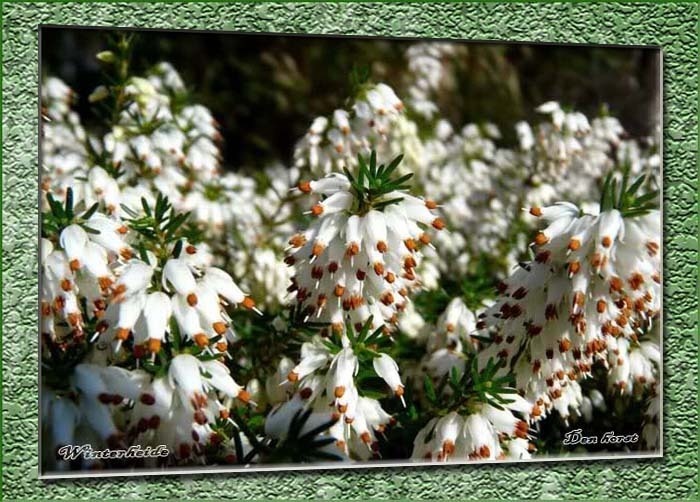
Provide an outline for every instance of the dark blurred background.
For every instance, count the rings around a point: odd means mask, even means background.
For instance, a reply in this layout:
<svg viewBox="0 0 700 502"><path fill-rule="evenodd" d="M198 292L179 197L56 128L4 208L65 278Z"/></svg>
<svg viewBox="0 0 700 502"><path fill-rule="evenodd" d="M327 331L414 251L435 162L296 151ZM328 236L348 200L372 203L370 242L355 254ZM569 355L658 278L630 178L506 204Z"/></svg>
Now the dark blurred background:
<svg viewBox="0 0 700 502"><path fill-rule="evenodd" d="M140 75L158 61L169 61L177 69L196 100L210 108L222 127L225 165L259 168L277 159L289 164L295 141L301 137L314 117L327 114L344 105L353 88L352 73L358 69L369 68L372 81L384 81L405 95L407 64L404 52L414 40L293 36L252 34L139 31L135 41L133 68ZM514 142L513 124L519 120L536 120L535 106L552 99L593 117L605 105L634 138L653 134L657 123L660 98L659 77L660 53L657 49L456 42L464 46L456 63L450 91L438 102L445 117L457 128L468 122L492 122L500 127L506 144ZM42 74L59 76L79 94L78 110L86 123L97 119L91 115L87 97L102 80L102 69L94 54L106 48L110 30L43 27L41 31Z"/></svg>

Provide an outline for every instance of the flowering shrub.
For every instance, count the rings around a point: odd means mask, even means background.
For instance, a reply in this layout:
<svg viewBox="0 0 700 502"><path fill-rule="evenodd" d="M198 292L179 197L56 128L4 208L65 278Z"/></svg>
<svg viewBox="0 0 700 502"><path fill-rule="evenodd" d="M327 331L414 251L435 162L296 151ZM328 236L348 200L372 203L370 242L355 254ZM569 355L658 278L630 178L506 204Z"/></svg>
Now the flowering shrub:
<svg viewBox="0 0 700 502"><path fill-rule="evenodd" d="M107 76L87 99L104 123L87 127L74 107L77 96L57 77L47 77L42 84L41 393L43 464L47 470L374 460L460 461L486 459L519 460L563 452L562 432L573 425L590 428L600 417L641 434L637 449L658 448L661 281L661 244L656 148L628 139L620 122L606 114L592 119L549 101L538 108L542 122L514 124L517 144L502 143L500 130L491 124L450 124L434 96L454 89L443 82L460 50L448 44L410 46L403 90L364 79L345 105L313 121L288 158L257 172L223 167L217 112L195 102L176 70L168 63L155 64L144 76L131 72L131 38L122 37L98 56ZM69 460L58 454L62 446L84 444L99 448L167 447L167 455L137 460Z"/></svg>

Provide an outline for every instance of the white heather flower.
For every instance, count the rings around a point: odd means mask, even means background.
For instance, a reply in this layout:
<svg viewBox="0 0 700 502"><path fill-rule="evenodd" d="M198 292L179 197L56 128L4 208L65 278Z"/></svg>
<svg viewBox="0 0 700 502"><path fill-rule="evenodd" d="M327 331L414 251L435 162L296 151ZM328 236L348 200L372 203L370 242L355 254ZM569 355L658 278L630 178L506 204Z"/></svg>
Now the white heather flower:
<svg viewBox="0 0 700 502"><path fill-rule="evenodd" d="M171 285L174 290L180 295L186 298L188 304L192 307L197 306L198 300L195 290L197 286L194 276L191 271L190 267L182 260L178 259L169 259L163 267L162 281L163 287L166 291L170 291L167 285Z"/></svg>
<svg viewBox="0 0 700 502"><path fill-rule="evenodd" d="M92 241L106 249L109 253L128 261L133 255L133 251L124 238L128 231L127 227L118 221L108 217L98 212L91 216L89 220L86 222L86 226L98 233L88 233L88 238Z"/></svg>
<svg viewBox="0 0 700 502"><path fill-rule="evenodd" d="M436 329L428 340L428 351L433 351L440 347L444 347L456 350L461 352L464 342L469 350L475 350L479 344L471 337L476 333L476 320L474 315L466 306L460 298L454 298L450 302L445 310L438 319Z"/></svg>
<svg viewBox="0 0 700 502"><path fill-rule="evenodd" d="M403 113L404 105L388 85L380 83L361 90L350 110L339 109L334 111L330 117L317 117L312 123L306 135L297 143L294 153L295 167L305 168L318 176L340 170L344 167L353 168L357 166L357 154L368 155L372 149L389 148L388 137Z"/></svg>
<svg viewBox="0 0 700 502"><path fill-rule="evenodd" d="M61 233L59 240L60 245L64 250L68 258L70 268L74 271L80 269L84 260L83 258L88 241L88 236L84 229L80 226L76 224L72 224L65 228Z"/></svg>
<svg viewBox="0 0 700 502"><path fill-rule="evenodd" d="M119 277L114 285L114 299L118 302L126 298L138 296L144 293L146 289L150 284L154 271L152 266L138 259L132 259L123 269Z"/></svg>
<svg viewBox="0 0 700 502"><path fill-rule="evenodd" d="M400 397L405 407L405 402L403 398L404 390L404 386L401 381L398 365L388 354L380 354L379 356L373 359L373 366L375 371L387 384L392 390L396 396Z"/></svg>
<svg viewBox="0 0 700 502"><path fill-rule="evenodd" d="M279 407L274 420L275 427L285 430L296 411L301 409L318 411L326 420L330 417L339 419L329 430L328 434L336 438L336 447L332 451L337 454L348 455L365 460L373 456L376 433L383 431L387 424L393 423L392 417L383 409L377 400L360 396L357 387L356 380L359 369L358 357L350 346L345 346L334 355L318 336L302 345L302 360L279 380L280 387L286 386L290 383L296 383L297 389L293 397ZM382 355L373 367L378 376L385 380L398 397L403 393L403 387L394 362L391 358L385 359Z"/></svg>
<svg viewBox="0 0 700 502"><path fill-rule="evenodd" d="M479 354L482 366L491 358L512 362L517 356L516 373L517 388L537 404L534 417L553 406L566 418L569 408L577 409L583 399L576 381L589 374L596 360L609 365L613 383L624 392L634 381L653 381L653 369L642 349L630 359L629 349L650 326L660 309L660 222L658 210L642 216L623 218L617 210L604 211L597 216L581 215L575 206L562 203L553 206L532 208L529 213L548 222L548 226L535 236L535 260L521 264L499 287L500 297L483 315L477 327L491 336L492 344ZM653 346L646 344L646 351L655 358ZM518 347L526 341L526 350L520 356Z"/></svg>
<svg viewBox="0 0 700 502"><path fill-rule="evenodd" d="M410 45L405 54L410 72L410 85L408 91L410 97L407 101L409 107L415 112L430 120L434 117L439 110L434 101L436 92L449 81L448 75L451 63L460 52L460 47L452 43L442 43L430 42Z"/></svg>
<svg viewBox="0 0 700 502"><path fill-rule="evenodd" d="M487 403L479 404L477 410L469 414L463 415L453 411L439 418L435 417L418 433L414 441L412 458L418 460L446 461L489 460L510 458L525 459L530 458L528 442L529 429L526 421L512 414L517 413L526 418L531 404L515 394L509 394L504 397L512 400L499 409Z"/></svg>
<svg viewBox="0 0 700 502"><path fill-rule="evenodd" d="M331 322L334 330L344 331L346 319L354 325L363 325L371 315L376 327L397 322L397 313L405 308L409 291L418 285L418 279L415 271L422 257L420 248L430 243L429 228L443 229L443 221L432 212L436 204L399 192L387 193L374 203L395 200L381 210L373 209L357 214L348 214L356 195L347 190L348 180L344 175L334 174L318 181L300 184L302 191L315 191L327 197L312 207L311 213L318 218L309 229L292 237L289 241L292 250L285 261L296 269L291 288L307 316L321 322Z"/></svg>
<svg viewBox="0 0 700 502"><path fill-rule="evenodd" d="M144 308L145 317L147 328L146 332L148 337L148 350L153 353L157 353L160 349L161 343L165 336L166 331L169 331L169 323L172 312L172 306L170 298L165 293L159 292L153 292L147 296Z"/></svg>

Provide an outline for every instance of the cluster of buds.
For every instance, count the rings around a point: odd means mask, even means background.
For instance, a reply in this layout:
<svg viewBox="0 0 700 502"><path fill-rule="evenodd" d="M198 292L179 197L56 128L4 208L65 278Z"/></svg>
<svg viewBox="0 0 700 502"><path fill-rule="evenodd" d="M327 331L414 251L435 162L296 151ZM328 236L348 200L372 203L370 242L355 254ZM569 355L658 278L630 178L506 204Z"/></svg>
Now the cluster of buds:
<svg viewBox="0 0 700 502"><path fill-rule="evenodd" d="M300 183L298 189L305 193L317 194L323 198L310 209L315 221L309 229L295 235L289 240L290 251L285 261L296 268L290 288L307 319L331 324L334 331L343 331L347 320L354 326L362 326L371 316L378 327L384 325L388 328L398 320L397 314L405 308L409 292L421 283L415 271L422 257L421 248L431 245L430 229L443 229L444 223L433 211L437 206L435 202L411 196L398 187L378 188L374 180L350 179L348 175L335 173L315 181ZM359 190L379 191L377 196L368 200Z"/></svg>
<svg viewBox="0 0 700 502"><path fill-rule="evenodd" d="M534 237L534 261L520 264L515 272L498 286L499 298L482 316L477 326L493 343L479 355L484 362L491 358L516 364L517 387L529 398L537 403L533 416L545 411L554 402L565 397L565 388L590 372L594 362L598 361L609 366L619 392L629 392L630 367L645 381L653 370L634 354L649 354L654 359L652 346L640 345L640 338L647 333L659 311L661 293L660 226L659 211L652 210L644 214L625 217L619 209L608 208L596 216L582 214L574 204L559 203L552 206L531 208L529 213L549 224ZM629 349L639 345L639 351Z"/></svg>
<svg viewBox="0 0 700 502"><path fill-rule="evenodd" d="M357 166L357 154L368 155L371 149L376 149L386 143L388 134L403 112L404 106L391 87L382 83L375 85L367 86L360 91L351 110L336 109L330 117L318 117L312 123L307 133L298 143L295 148L294 157L296 167L309 170L313 173L321 175Z"/></svg>
<svg viewBox="0 0 700 502"><path fill-rule="evenodd" d="M302 408L311 409L320 416L336 421L327 432L336 439L335 445L342 454L362 459L372 458L377 448L377 434L383 432L386 426L394 423L394 419L384 410L376 399L361 396L356 381L362 359L349 344L341 348L335 353L318 336L302 345L300 362L290 369L280 386L296 385L296 391L290 400L279 405L268 418L266 426L287 429L280 424L287 424L296 411ZM378 353L373 355L371 362L374 373L386 382L394 395L403 401L404 387L399 374L397 363L388 354Z"/></svg>
<svg viewBox="0 0 700 502"><path fill-rule="evenodd" d="M152 278L157 268L155 259L149 263L134 258L124 266L111 291L111 300L101 325L102 341L112 341L116 350L133 335L134 351L140 358L148 353L155 354L160 350L162 342L171 329L171 317L176 321L180 338L194 342L196 346L218 353L226 353L228 342L235 338L230 319L225 309L227 305L241 305L246 308L257 310L252 299L244 294L228 273L218 268L206 265L207 259L205 252L190 244L185 244L179 258L169 258L160 271L162 290L153 290Z"/></svg>
<svg viewBox="0 0 700 502"><path fill-rule="evenodd" d="M211 427L219 421L230 421L229 412L235 399L245 403L251 402L250 394L233 379L226 365L218 360L202 360L185 352L175 356L170 362L167 375L152 378L148 374L141 384L140 391L130 415L127 437L130 442L145 445L166 445L176 461L180 463L204 458L206 445L219 446L224 439Z"/></svg>
<svg viewBox="0 0 700 502"><path fill-rule="evenodd" d="M81 339L84 335L83 329L86 318L103 319L116 279L115 272L132 258L133 252L126 239L127 227L99 213L95 213L87 221L85 225L92 230L89 234L81 225L73 223L62 230L57 243L43 237L41 247L42 259L41 310L42 334L52 340L62 340L69 335L75 339ZM87 311L83 311L82 303L84 299Z"/></svg>
<svg viewBox="0 0 700 502"><path fill-rule="evenodd" d="M487 403L482 404L476 412L466 415L461 415L454 411L440 417L432 418L418 433L414 441L412 458L416 460L427 460L436 462L490 460L519 460L530 459L534 446L529 442L530 434L528 423L512 413L527 414L530 410L530 404L516 395L509 404L497 408Z"/></svg>

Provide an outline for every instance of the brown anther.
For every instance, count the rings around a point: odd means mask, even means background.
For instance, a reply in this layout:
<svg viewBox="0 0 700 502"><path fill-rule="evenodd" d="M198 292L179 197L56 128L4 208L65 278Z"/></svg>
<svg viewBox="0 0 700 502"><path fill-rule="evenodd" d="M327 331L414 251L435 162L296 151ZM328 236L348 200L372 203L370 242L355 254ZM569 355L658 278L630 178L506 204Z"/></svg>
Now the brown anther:
<svg viewBox="0 0 700 502"><path fill-rule="evenodd" d="M305 400L309 399L312 396L313 392L312 388L308 387L303 387L299 392L300 397Z"/></svg>
<svg viewBox="0 0 700 502"><path fill-rule="evenodd" d="M551 253L548 249L536 254L535 261L538 263L546 263L548 262L551 255Z"/></svg>
<svg viewBox="0 0 700 502"><path fill-rule="evenodd" d="M649 256L655 256L658 252L659 248L659 244L658 243L653 241L649 241L646 245L647 253L648 251Z"/></svg>
<svg viewBox="0 0 700 502"><path fill-rule="evenodd" d="M427 246L428 245L430 244L431 240L430 236L426 233L422 233L419 238L419 240L422 244Z"/></svg>
<svg viewBox="0 0 700 502"><path fill-rule="evenodd" d="M222 340L215 344L216 349L220 352L226 352L228 347L228 345L226 341Z"/></svg>
<svg viewBox="0 0 700 502"><path fill-rule="evenodd" d="M601 242L602 242L603 247L608 248L612 245L612 239L611 237L606 235L606 236L603 237Z"/></svg>
<svg viewBox="0 0 700 502"><path fill-rule="evenodd" d="M198 333L193 336L193 340L197 346L202 348L207 346L209 342L209 339L206 334L202 333Z"/></svg>
<svg viewBox="0 0 700 502"><path fill-rule="evenodd" d="M159 416L157 415L152 415L148 421L148 428L151 429L156 429L159 427L161 420Z"/></svg>
<svg viewBox="0 0 700 502"><path fill-rule="evenodd" d="M67 292L72 290L72 284L70 280L66 278L65 278L61 280L60 285L62 290Z"/></svg>
<svg viewBox="0 0 700 502"><path fill-rule="evenodd" d="M316 280L318 280L322 279L324 271L322 266L313 266L311 272L311 277Z"/></svg>
<svg viewBox="0 0 700 502"><path fill-rule="evenodd" d="M437 219L433 220L432 225L435 229L440 230L444 229L445 228L445 224L443 220L440 218L435 218Z"/></svg>
<svg viewBox="0 0 700 502"><path fill-rule="evenodd" d="M253 299L249 297L245 297L241 303L243 307L249 310L250 310L254 309L256 305L254 300Z"/></svg>
<svg viewBox="0 0 700 502"><path fill-rule="evenodd" d="M124 225L122 225L117 229L117 233L124 235L128 232L128 227Z"/></svg>
<svg viewBox="0 0 700 502"><path fill-rule="evenodd" d="M187 245L185 249L186 253L191 255L196 254L197 250L195 246L190 244L191 245Z"/></svg>
<svg viewBox="0 0 700 502"><path fill-rule="evenodd" d="M540 334L542 330L542 326L536 325L534 324L530 324L527 329L527 331L528 335L532 336L536 336Z"/></svg>
<svg viewBox="0 0 700 502"><path fill-rule="evenodd" d="M380 300L384 305L389 306L394 303L394 297L393 295L389 290L382 295Z"/></svg>
<svg viewBox="0 0 700 502"><path fill-rule="evenodd" d="M105 290L109 288L113 283L113 280L109 277L104 276L106 277L102 277L98 278L98 284L101 290Z"/></svg>
<svg viewBox="0 0 700 502"><path fill-rule="evenodd" d="M127 247L121 249L119 254L123 259L128 261L129 260L133 257L133 251L129 248L125 248Z"/></svg>
<svg viewBox="0 0 700 502"><path fill-rule="evenodd" d="M565 338L559 341L559 349L560 353L564 353L568 351L571 347L571 342L569 339Z"/></svg>
<svg viewBox="0 0 700 502"><path fill-rule="evenodd" d="M370 432L364 431L360 436L361 441L367 444L371 442L371 437L369 433Z"/></svg>
<svg viewBox="0 0 700 502"><path fill-rule="evenodd" d="M408 238L404 240L404 244L407 249L412 252L415 252L417 249L417 245L414 239L410 238Z"/></svg>
<svg viewBox="0 0 700 502"><path fill-rule="evenodd" d="M542 232L538 232L535 237L534 240L535 244L540 246L545 244L549 242L549 238L543 233Z"/></svg>
<svg viewBox="0 0 700 502"><path fill-rule="evenodd" d="M520 286L516 291L512 293L512 297L519 300L523 298L527 295L527 290L524 286Z"/></svg>
<svg viewBox="0 0 700 502"><path fill-rule="evenodd" d="M533 374L535 374L539 372L541 368L541 361L539 360L535 360L533 364L533 368L532 370Z"/></svg>
<svg viewBox="0 0 700 502"><path fill-rule="evenodd" d="M297 188L302 192L307 194L311 192L311 188L310 181L302 181L298 183Z"/></svg>
<svg viewBox="0 0 700 502"><path fill-rule="evenodd" d="M195 422L200 425L204 425L208 422L207 418L205 414L202 410L196 410L193 416Z"/></svg>
<svg viewBox="0 0 700 502"><path fill-rule="evenodd" d="M558 316L557 310L555 305L551 304L547 304L547 305L545 309L545 318L548 320L552 320L557 318Z"/></svg>
<svg viewBox="0 0 700 502"><path fill-rule="evenodd" d="M359 268L356 272L356 278L360 281L364 281L366 277L366 272L360 269Z"/></svg>
<svg viewBox="0 0 700 502"><path fill-rule="evenodd" d="M451 455L455 452L456 447L454 442L450 440L446 440L445 442L444 440L442 447L442 451L443 457L447 457Z"/></svg>
<svg viewBox="0 0 700 502"><path fill-rule="evenodd" d="M313 246L311 254L316 257L320 256L323 252L324 251L326 246L324 244L316 242Z"/></svg>
<svg viewBox="0 0 700 502"><path fill-rule="evenodd" d="M348 246L345 253L347 257L349 257L356 256L359 252L359 244L355 242L351 242Z"/></svg>
<svg viewBox="0 0 700 502"><path fill-rule="evenodd" d="M144 394L141 394L139 399L142 404L149 406L154 405L156 401L155 397L151 394L147 393L142 393Z"/></svg>
<svg viewBox="0 0 700 502"><path fill-rule="evenodd" d="M305 235L301 234L296 234L289 239L288 243L295 248L299 248L305 245L307 241L307 239Z"/></svg>
<svg viewBox="0 0 700 502"><path fill-rule="evenodd" d="M334 295L339 298L342 297L345 291L345 287L339 284L337 284L334 289Z"/></svg>
<svg viewBox="0 0 700 502"><path fill-rule="evenodd" d="M99 401L103 404L111 404L112 402L112 395L107 393L101 393L97 396Z"/></svg>
<svg viewBox="0 0 700 502"><path fill-rule="evenodd" d="M149 339L147 343L147 347L149 352L154 354L159 352L161 348L162 343L160 339L153 338L149 338Z"/></svg>
<svg viewBox="0 0 700 502"><path fill-rule="evenodd" d="M198 301L197 295L195 293L191 293L187 295L186 299L189 306L193 307L197 305Z"/></svg>
<svg viewBox="0 0 700 502"><path fill-rule="evenodd" d="M579 249L581 246L581 241L576 238L571 238L568 245L568 249L571 251L575 251Z"/></svg>
<svg viewBox="0 0 700 502"><path fill-rule="evenodd" d="M65 306L65 298L61 295L62 296L57 296L54 300L54 310L57 311L62 311Z"/></svg>
<svg viewBox="0 0 700 502"><path fill-rule="evenodd" d="M540 207L534 206L530 208L529 213L534 216L539 217L542 215L542 211Z"/></svg>
<svg viewBox="0 0 700 502"><path fill-rule="evenodd" d="M323 206L320 204L315 204L311 209L311 213L315 216L320 216L324 211Z"/></svg>
<svg viewBox="0 0 700 502"><path fill-rule="evenodd" d="M616 276L615 276L610 279L610 293L615 292L620 292L622 289L623 284L622 279Z"/></svg>
<svg viewBox="0 0 700 502"><path fill-rule="evenodd" d="M644 277L639 273L633 273L630 277L628 281L629 284L632 290L638 290L644 282Z"/></svg>
<svg viewBox="0 0 700 502"><path fill-rule="evenodd" d="M333 274L338 271L339 266L337 262L330 262L328 265L328 269L329 273Z"/></svg>
<svg viewBox="0 0 700 502"><path fill-rule="evenodd" d="M376 249L381 253L385 253L388 249L388 247L387 243L383 241L379 241L376 245Z"/></svg>
<svg viewBox="0 0 700 502"><path fill-rule="evenodd" d="M250 401L251 397L250 393L243 389L238 392L237 397L241 402L247 403Z"/></svg>
<svg viewBox="0 0 700 502"><path fill-rule="evenodd" d="M572 276L579 272L580 268L580 262L576 261L568 263L568 272L569 276Z"/></svg>
<svg viewBox="0 0 700 502"><path fill-rule="evenodd" d="M545 354L547 359L552 359L554 355L554 353L553 349L549 348L551 349L547 349Z"/></svg>
<svg viewBox="0 0 700 502"><path fill-rule="evenodd" d="M70 270L75 272L81 268L81 264L79 260L78 259L74 259L69 262L69 266Z"/></svg>
<svg viewBox="0 0 700 502"><path fill-rule="evenodd" d="M375 262L373 266L373 269L376 275L381 276L384 274L385 268L384 270L384 265L380 262Z"/></svg>
<svg viewBox="0 0 700 502"><path fill-rule="evenodd" d="M213 329L218 335L222 335L226 332L228 327L226 323L222 321L217 321L212 324Z"/></svg>
<svg viewBox="0 0 700 502"><path fill-rule="evenodd" d="M334 394L335 398L341 398L345 393L345 387L343 386L336 386L334 390Z"/></svg>
<svg viewBox="0 0 700 502"><path fill-rule="evenodd" d="M124 341L128 338L131 331L130 328L119 328L116 330L115 339L118 340Z"/></svg>

